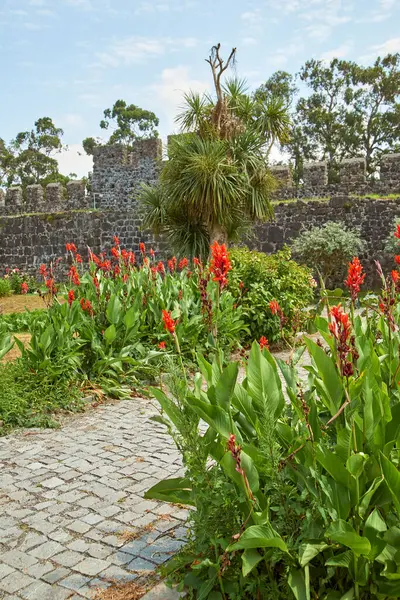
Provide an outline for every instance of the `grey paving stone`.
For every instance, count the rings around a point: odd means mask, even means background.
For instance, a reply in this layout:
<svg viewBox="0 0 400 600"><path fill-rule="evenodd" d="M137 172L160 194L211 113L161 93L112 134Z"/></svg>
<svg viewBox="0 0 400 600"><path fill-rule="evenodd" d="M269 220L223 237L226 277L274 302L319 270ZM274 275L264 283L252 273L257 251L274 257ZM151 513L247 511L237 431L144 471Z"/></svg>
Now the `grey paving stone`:
<svg viewBox="0 0 400 600"><path fill-rule="evenodd" d="M91 579L80 574L75 573L60 581L59 580L59 585L68 589L78 592L82 588L88 585Z"/></svg>
<svg viewBox="0 0 400 600"><path fill-rule="evenodd" d="M88 547L86 553L87 551L87 554L94 558L105 559L110 556L111 553L112 555L113 549L108 546L98 543L91 543Z"/></svg>
<svg viewBox="0 0 400 600"><path fill-rule="evenodd" d="M99 559L91 558L87 558L78 564L74 566L74 570L85 575L96 576L102 571L109 567L112 564L108 561L106 561Z"/></svg>
<svg viewBox="0 0 400 600"><path fill-rule="evenodd" d="M103 517L95 513L91 513L89 514L81 517L81 520L86 523L90 525L95 525L103 521L104 519Z"/></svg>
<svg viewBox="0 0 400 600"><path fill-rule="evenodd" d="M102 572L101 576L103 580L112 581L131 581L137 578L137 574L130 573L125 570L113 565L106 570Z"/></svg>
<svg viewBox="0 0 400 600"><path fill-rule="evenodd" d="M164 583L160 583L151 590L144 596L143 595L142 600L177 600L184 597L182 592L182 594L173 589L168 588Z"/></svg>
<svg viewBox="0 0 400 600"><path fill-rule="evenodd" d="M48 573L43 576L42 579L51 584L57 583L60 579L64 578L68 575L71 574L70 570L62 567L55 569Z"/></svg>
<svg viewBox="0 0 400 600"><path fill-rule="evenodd" d="M9 565L4 564L0 564L0 580L2 579L11 573L12 573L16 570L14 568L9 566Z"/></svg>
<svg viewBox="0 0 400 600"><path fill-rule="evenodd" d="M156 569L156 565L143 558L139 557L137 557L128 565L128 569L132 571L142 571L151 572L155 570Z"/></svg>
<svg viewBox="0 0 400 600"><path fill-rule="evenodd" d="M25 569L26 574L30 575L36 579L40 579L41 578L50 571L54 570L54 566L50 562L46 562L44 563L38 563L29 568Z"/></svg>
<svg viewBox="0 0 400 600"><path fill-rule="evenodd" d="M54 555L61 552L65 549L60 543L53 541L48 541L43 544L29 551L29 553L39 559L48 559Z"/></svg>
<svg viewBox="0 0 400 600"><path fill-rule="evenodd" d="M73 567L82 560L82 555L76 552L69 550L65 551L60 554L53 556L52 560L57 563L65 567Z"/></svg>
<svg viewBox="0 0 400 600"><path fill-rule="evenodd" d="M33 578L28 576L23 573L18 572L18 573L13 572L4 578L0 580L0 590L12 593L18 592L36 581Z"/></svg>
<svg viewBox="0 0 400 600"><path fill-rule="evenodd" d="M67 590L59 587L55 587L44 582L37 581L33 583L22 591L20 592L22 597L26 600L63 600L70 597L70 592Z"/></svg>
<svg viewBox="0 0 400 600"><path fill-rule="evenodd" d="M77 521L73 521L69 526L68 524L68 529L69 529L77 533L83 534L90 530L91 526L84 522L79 520L75 520Z"/></svg>
<svg viewBox="0 0 400 600"><path fill-rule="evenodd" d="M31 566L37 563L37 559L33 557L18 550L14 549L1 555L1 561L12 567L22 570Z"/></svg>
<svg viewBox="0 0 400 600"><path fill-rule="evenodd" d="M52 478L45 480L42 482L42 486L47 488L52 489L64 484L64 481L61 479L57 477L52 477Z"/></svg>

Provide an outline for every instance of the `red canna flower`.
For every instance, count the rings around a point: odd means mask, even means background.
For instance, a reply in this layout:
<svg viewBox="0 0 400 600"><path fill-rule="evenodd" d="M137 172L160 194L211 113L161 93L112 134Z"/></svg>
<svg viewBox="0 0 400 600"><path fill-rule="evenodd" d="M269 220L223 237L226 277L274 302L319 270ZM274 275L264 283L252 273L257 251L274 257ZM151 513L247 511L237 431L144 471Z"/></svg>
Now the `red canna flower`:
<svg viewBox="0 0 400 600"><path fill-rule="evenodd" d="M194 256L193 261L194 266L202 266L202 263L199 258L195 257Z"/></svg>
<svg viewBox="0 0 400 600"><path fill-rule="evenodd" d="M394 237L397 237L395 238L400 239L400 224L398 224L396 228L396 231L394 233Z"/></svg>
<svg viewBox="0 0 400 600"><path fill-rule="evenodd" d="M166 348L166 343L165 341L161 341L158 345L158 348L162 350L165 350Z"/></svg>
<svg viewBox="0 0 400 600"><path fill-rule="evenodd" d="M242 291L244 289L244 285L243 281L240 281L239 286Z"/></svg>
<svg viewBox="0 0 400 600"><path fill-rule="evenodd" d="M164 324L165 329L170 332L168 333L174 334L175 331L176 321L173 320L170 313L166 310L162 310L162 317Z"/></svg>
<svg viewBox="0 0 400 600"><path fill-rule="evenodd" d="M93 312L93 308L89 300L85 300L83 297L80 301L81 307L84 312L88 312L90 316L92 316L94 311Z"/></svg>
<svg viewBox="0 0 400 600"><path fill-rule="evenodd" d="M114 242L116 247L119 247L120 245L120 241L119 237L115 235L113 238Z"/></svg>
<svg viewBox="0 0 400 600"><path fill-rule="evenodd" d="M393 283L397 284L399 282L400 276L399 272L395 270L392 270L391 275L391 276Z"/></svg>
<svg viewBox="0 0 400 600"><path fill-rule="evenodd" d="M221 289L226 286L228 282L227 275L229 271L232 268L226 248L225 244L219 245L216 240L211 247L212 254L212 258L210 264L210 270L213 275L213 281L218 282Z"/></svg>
<svg viewBox="0 0 400 600"><path fill-rule="evenodd" d="M178 266L179 269L182 270L188 266L188 262L189 262L187 258L185 257L181 259Z"/></svg>
<svg viewBox="0 0 400 600"><path fill-rule="evenodd" d="M140 251L142 255L145 255L146 251L145 248L145 244L142 242L140 242L139 247Z"/></svg>
<svg viewBox="0 0 400 600"><path fill-rule="evenodd" d="M353 362L349 359L349 352L353 360L357 360L358 354L356 349L354 336L351 336L351 325L349 315L343 312L341 305L342 304L332 307L330 313L332 317L332 321L328 326L331 333L336 340L340 366L341 375L348 377L354 374Z"/></svg>
<svg viewBox="0 0 400 600"><path fill-rule="evenodd" d="M269 343L266 337L264 336L262 336L259 341L259 343L261 350L265 348L269 349Z"/></svg>
<svg viewBox="0 0 400 600"><path fill-rule="evenodd" d="M94 275L92 282L93 280L93 283L97 290L99 289L99 281L97 277L95 276Z"/></svg>
<svg viewBox="0 0 400 600"><path fill-rule="evenodd" d="M171 259L167 261L168 268L171 273L174 273L176 269L177 260L175 256Z"/></svg>
<svg viewBox="0 0 400 600"><path fill-rule="evenodd" d="M75 258L76 262L78 263L82 263L82 258L80 254L78 253L76 253Z"/></svg>
<svg viewBox="0 0 400 600"><path fill-rule="evenodd" d="M282 311L282 310L277 300L272 300L269 302L269 306L271 311L273 315L275 315Z"/></svg>
<svg viewBox="0 0 400 600"><path fill-rule="evenodd" d="M120 265L116 265L114 268L114 277L118 276L119 274L120 276L121 270L119 266Z"/></svg>
<svg viewBox="0 0 400 600"><path fill-rule="evenodd" d="M68 295L68 305L69 303L70 307L75 299L75 294L73 289L70 289Z"/></svg>
<svg viewBox="0 0 400 600"><path fill-rule="evenodd" d="M154 258L155 254L155 252L153 248L150 248L149 255L150 253L151 258Z"/></svg>
<svg viewBox="0 0 400 600"><path fill-rule="evenodd" d="M45 264L41 264L39 269L39 273L44 277L47 276L47 266Z"/></svg>
<svg viewBox="0 0 400 600"><path fill-rule="evenodd" d="M111 252L111 253L115 258L119 259L120 254L118 248L114 247L112 247Z"/></svg>
<svg viewBox="0 0 400 600"><path fill-rule="evenodd" d="M77 253L77 249L74 243L66 243L66 251L71 252Z"/></svg>
<svg viewBox="0 0 400 600"><path fill-rule="evenodd" d="M400 255L396 255L394 258L395 262L397 263L395 264L400 264Z"/></svg>
<svg viewBox="0 0 400 600"><path fill-rule="evenodd" d="M71 280L73 284L79 286L80 284L80 279L79 274L75 266L73 264L70 268L68 276Z"/></svg>
<svg viewBox="0 0 400 600"><path fill-rule="evenodd" d="M347 278L344 283L347 286L351 293L351 297L353 302L356 300L360 291L360 287L363 283L366 275L363 271L363 268L358 258L359 257L354 257L351 263L349 263L348 274Z"/></svg>
<svg viewBox="0 0 400 600"><path fill-rule="evenodd" d="M160 261L157 265L157 270L160 274L164 274L165 272L165 268L163 262Z"/></svg>
<svg viewBox="0 0 400 600"><path fill-rule="evenodd" d="M24 281L21 285L21 294L27 294L29 290L28 284L25 282Z"/></svg>

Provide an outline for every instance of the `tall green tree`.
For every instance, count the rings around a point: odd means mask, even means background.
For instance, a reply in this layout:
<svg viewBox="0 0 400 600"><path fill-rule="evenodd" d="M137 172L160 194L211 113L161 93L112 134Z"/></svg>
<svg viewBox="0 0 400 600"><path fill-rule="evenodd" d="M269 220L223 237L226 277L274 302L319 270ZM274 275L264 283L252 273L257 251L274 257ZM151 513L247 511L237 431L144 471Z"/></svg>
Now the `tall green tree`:
<svg viewBox="0 0 400 600"><path fill-rule="evenodd" d="M352 86L351 95L348 101L350 108L349 119L354 127L354 152L366 156L367 170L371 174L375 171L377 162L382 154L389 151L397 150L400 143L400 53L387 55L383 58L378 57L372 66L360 66L353 62L343 62L341 66L343 71L350 74Z"/></svg>
<svg viewBox="0 0 400 600"><path fill-rule="evenodd" d="M57 128L50 117L42 117L36 121L32 130L22 131L8 145L0 139L0 174L3 185L20 185L24 187L30 184L43 184L68 181L69 177L64 176L59 173L58 162L55 157L63 148L62 138L63 132L62 128Z"/></svg>
<svg viewBox="0 0 400 600"><path fill-rule="evenodd" d="M264 102L267 101L272 97L277 97L282 99L289 108L293 106L294 100L299 91L295 80L295 76L285 71L278 70L274 73L262 84L258 87L254 94L254 98L258 101Z"/></svg>
<svg viewBox="0 0 400 600"><path fill-rule="evenodd" d="M237 237L243 228L258 220L265 220L272 216L270 197L275 182L268 169L268 153L273 143L287 138L289 127L287 107L282 99L274 97L262 102L248 94L245 83L239 79L223 80L224 74L235 61L236 49L232 50L227 60L222 59L220 43L213 47L207 61L210 66L214 89L212 94L200 95L191 91L185 95L185 107L176 119L183 135L179 136L170 144L169 159L162 170L159 183L155 186L144 186L140 196L144 207L144 224L156 232L165 232L176 252L206 256L210 243L215 241L226 242Z"/></svg>
<svg viewBox="0 0 400 600"><path fill-rule="evenodd" d="M112 107L104 110L104 117L100 122L100 128L107 131L112 130L110 137L106 143L108 145L119 143L130 146L137 140L158 137L158 133L157 128L159 124L159 120L153 112L143 109L133 104L128 105L124 100L117 100ZM87 154L92 155L95 147L106 144L102 140L98 138L88 137L82 143Z"/></svg>

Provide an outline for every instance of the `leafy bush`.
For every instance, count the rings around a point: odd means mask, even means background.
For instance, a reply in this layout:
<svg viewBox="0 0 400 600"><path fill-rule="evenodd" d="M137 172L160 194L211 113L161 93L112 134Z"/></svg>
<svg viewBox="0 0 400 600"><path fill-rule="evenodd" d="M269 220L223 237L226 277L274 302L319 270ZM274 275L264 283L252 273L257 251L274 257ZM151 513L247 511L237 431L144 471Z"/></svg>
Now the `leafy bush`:
<svg viewBox="0 0 400 600"><path fill-rule="evenodd" d="M243 318L249 330L248 339L253 340L265 335L270 342L276 342L281 336L281 326L279 316L272 314L269 304L274 299L278 300L285 318L285 332L290 333L294 328L302 326L301 309L313 301L313 288L315 284L310 270L306 267L301 266L291 259L291 251L287 248L273 255L252 251L244 247L230 249L230 257L233 266L230 278L230 289L236 300L237 305L241 306L243 310Z"/></svg>
<svg viewBox="0 0 400 600"><path fill-rule="evenodd" d="M0 326L4 326L8 331L13 333L28 332L30 329L33 322L36 318L41 318L43 321L47 319L45 310L36 309L38 310L27 311L20 313L9 313L0 315Z"/></svg>
<svg viewBox="0 0 400 600"><path fill-rule="evenodd" d="M25 361L19 359L15 362L0 365L0 419L3 423L2 432L6 431L13 426L36 427L40 426L51 427L57 425L53 413L60 410L75 411L82 409L83 404L79 390L74 384L71 372L68 377L63 377L53 380L50 367L42 369L38 372L32 372Z"/></svg>
<svg viewBox="0 0 400 600"><path fill-rule="evenodd" d="M400 435L400 386L398 373L399 337L400 307L396 285L387 280L378 312L350 318L340 306L332 308L330 322L318 317L317 325L327 349L311 340L305 342L312 362L306 378L300 375L297 366L304 348L297 351L289 363L272 357L268 351L253 343L244 381L238 382L239 363L231 363L223 370L216 358L211 364L199 356L200 374L196 375L193 389L183 384L167 394L158 389L152 390L163 410L161 418L168 425L183 452L186 476L161 482L147 492L146 497L193 505L196 509L191 518L191 544L166 568L191 590L189 598L231 600L262 598L266 600L323 600L386 600L400 597L399 577L400 565L400 476L399 469ZM200 419L207 424L207 430L199 429Z"/></svg>
<svg viewBox="0 0 400 600"><path fill-rule="evenodd" d="M9 279L0 279L0 297L5 297L10 296L11 292L11 286L9 281L7 280Z"/></svg>
<svg viewBox="0 0 400 600"><path fill-rule="evenodd" d="M360 253L364 248L364 243L357 231L349 229L341 223L329 222L320 227L313 227L309 230L303 231L300 235L294 242L292 248L294 256L309 266L316 273L320 273L325 283L332 279L334 284L343 280L344 269L349 261Z"/></svg>
<svg viewBox="0 0 400 600"><path fill-rule="evenodd" d="M207 353L221 347L227 355L238 345L245 327L241 318L242 308L234 309L235 300L223 278L220 286L214 265L204 266L197 260L191 266L185 258L178 265L176 259L171 259L166 265L155 260L153 250L147 255L143 244L140 260L132 253L120 248L117 237L109 257L91 254L88 264L84 264L74 245L67 244L73 262L69 271L70 284L65 303L59 303L53 270L43 265L41 271L45 283L44 292L49 308L46 313L32 320L29 329L32 335L30 345L26 348L16 340L26 361L34 371L49 367L55 380L68 368L74 368L81 379L93 381L111 395L131 395L131 387L139 378L152 379L159 373L167 353L176 353L174 340L178 340L180 356L187 362L195 360L196 351ZM173 340L163 321L164 310L175 323ZM226 255L219 258L229 262Z"/></svg>
<svg viewBox="0 0 400 600"><path fill-rule="evenodd" d="M35 278L31 276L16 268L17 269L9 269L5 277L10 283L11 291L16 294L27 293L22 291L23 289L22 286L25 283L27 287L27 291L31 292L35 291L37 287L37 283Z"/></svg>

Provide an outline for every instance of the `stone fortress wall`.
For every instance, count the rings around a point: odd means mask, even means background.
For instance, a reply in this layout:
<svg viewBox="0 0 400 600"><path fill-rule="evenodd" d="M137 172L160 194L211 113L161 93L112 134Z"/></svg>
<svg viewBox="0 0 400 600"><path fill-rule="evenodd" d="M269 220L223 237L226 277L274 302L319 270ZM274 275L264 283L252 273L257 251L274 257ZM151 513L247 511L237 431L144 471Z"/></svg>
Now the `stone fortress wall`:
<svg viewBox="0 0 400 600"><path fill-rule="evenodd" d="M35 273L39 264L65 255L65 242L72 241L79 246L83 255L87 244L96 252L110 246L113 235L118 234L122 245L137 251L140 241L150 244L164 256L170 254L164 243L141 228L142 219L136 196L141 183L156 183L163 163L162 141L157 139L139 141L131 151L120 145L95 148L91 193L86 195L84 183L77 181L70 181L65 189L59 184L50 184L44 189L39 185L28 186L24 192L18 187L12 187L5 193L0 190L0 267L19 267ZM272 172L280 183L275 195L275 221L256 226L254 247L267 252L276 251L294 239L302 230L331 220L343 222L352 227L358 227L367 243L367 250L363 258L373 268L373 259L386 260L382 249L395 217L400 217L400 199L382 199L389 194L400 194L400 154L383 155L380 170L380 180L372 182L366 180L365 160L357 158L344 161L340 166L339 184L328 184L326 163L305 164L303 184L294 187L289 167L281 166L272 167Z"/></svg>

